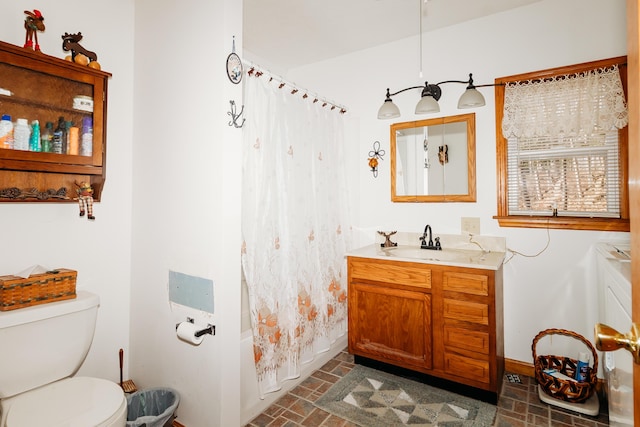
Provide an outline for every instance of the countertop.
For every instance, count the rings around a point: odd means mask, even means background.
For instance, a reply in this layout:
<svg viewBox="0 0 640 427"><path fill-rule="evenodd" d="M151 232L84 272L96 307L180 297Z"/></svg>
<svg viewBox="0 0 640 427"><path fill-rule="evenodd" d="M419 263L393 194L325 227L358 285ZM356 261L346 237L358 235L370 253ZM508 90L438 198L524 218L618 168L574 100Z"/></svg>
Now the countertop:
<svg viewBox="0 0 640 427"><path fill-rule="evenodd" d="M505 257L505 252L461 249L445 249L441 251L422 249L418 246L408 245L399 245L395 247L383 248L376 243L346 252L346 256L388 260L452 266L470 268L492 270L500 270Z"/></svg>

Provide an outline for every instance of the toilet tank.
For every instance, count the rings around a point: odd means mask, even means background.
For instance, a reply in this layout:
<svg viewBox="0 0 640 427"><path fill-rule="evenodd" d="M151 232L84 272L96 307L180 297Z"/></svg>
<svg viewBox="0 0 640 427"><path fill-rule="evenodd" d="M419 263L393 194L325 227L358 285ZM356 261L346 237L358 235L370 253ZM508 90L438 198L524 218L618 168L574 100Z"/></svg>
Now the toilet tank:
<svg viewBox="0 0 640 427"><path fill-rule="evenodd" d="M0 400L73 375L83 363L92 342L95 328L99 299L97 295L84 291L79 291L75 299L49 303L0 313Z"/></svg>

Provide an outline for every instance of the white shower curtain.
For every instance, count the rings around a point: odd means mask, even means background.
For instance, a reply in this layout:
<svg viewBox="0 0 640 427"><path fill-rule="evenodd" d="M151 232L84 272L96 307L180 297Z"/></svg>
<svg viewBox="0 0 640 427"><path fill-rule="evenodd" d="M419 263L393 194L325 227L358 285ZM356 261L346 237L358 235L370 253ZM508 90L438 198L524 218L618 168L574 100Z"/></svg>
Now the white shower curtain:
<svg viewBox="0 0 640 427"><path fill-rule="evenodd" d="M243 141L242 229L243 233L242 264L248 287L254 343L254 355L261 396L281 388L281 381L299 376L301 365L312 360L318 352L327 351L335 340L346 332L346 266L344 256L348 243L349 227L343 150L344 118L339 109L298 92L267 76L253 73L246 76Z"/></svg>

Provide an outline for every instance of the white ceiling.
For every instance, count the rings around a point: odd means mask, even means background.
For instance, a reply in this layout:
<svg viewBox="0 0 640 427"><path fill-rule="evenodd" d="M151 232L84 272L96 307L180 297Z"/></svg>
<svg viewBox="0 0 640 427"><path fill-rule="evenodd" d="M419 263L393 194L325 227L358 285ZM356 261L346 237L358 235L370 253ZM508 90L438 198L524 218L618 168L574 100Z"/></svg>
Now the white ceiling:
<svg viewBox="0 0 640 427"><path fill-rule="evenodd" d="M243 33L243 48L253 54L285 70L316 62L420 34L420 12L422 8L422 32L429 31L534 3L542 0L244 0Z"/></svg>

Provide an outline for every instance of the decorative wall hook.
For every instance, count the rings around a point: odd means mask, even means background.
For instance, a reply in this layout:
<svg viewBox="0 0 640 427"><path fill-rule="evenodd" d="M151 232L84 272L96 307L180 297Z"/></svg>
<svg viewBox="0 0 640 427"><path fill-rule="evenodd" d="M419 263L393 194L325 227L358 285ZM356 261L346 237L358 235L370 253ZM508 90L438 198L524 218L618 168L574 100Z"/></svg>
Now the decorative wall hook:
<svg viewBox="0 0 640 427"><path fill-rule="evenodd" d="M243 113L244 107L244 106L241 107L241 111L240 112L236 114L236 105L234 101L230 99L230 110L227 114L231 116L231 120L228 124L229 126L233 126L236 128L242 128L246 119L243 118L241 123L239 124L238 125L238 120Z"/></svg>
<svg viewBox="0 0 640 427"><path fill-rule="evenodd" d="M383 156L386 154L385 151L380 149L380 142L376 140L373 144L373 149L369 153L368 164L374 177L377 177L378 173L378 164L379 164L378 160L383 160Z"/></svg>

